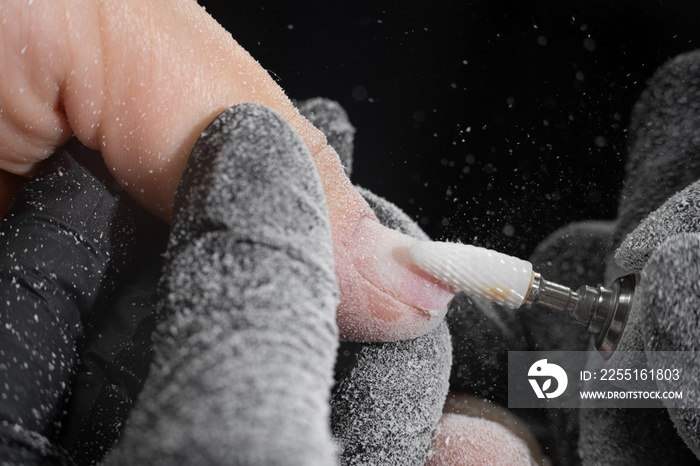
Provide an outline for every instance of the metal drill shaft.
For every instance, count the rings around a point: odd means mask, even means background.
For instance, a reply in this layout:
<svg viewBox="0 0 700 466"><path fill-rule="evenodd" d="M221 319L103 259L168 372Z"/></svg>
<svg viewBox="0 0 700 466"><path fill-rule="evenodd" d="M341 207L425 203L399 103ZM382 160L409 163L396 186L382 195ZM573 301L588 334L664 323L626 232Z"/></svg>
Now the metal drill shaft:
<svg viewBox="0 0 700 466"><path fill-rule="evenodd" d="M622 335L632 303L636 279L635 275L628 275L617 279L608 287L595 288L588 286L583 286L575 292L568 287L545 280L540 274L534 273L531 289L525 304L529 306L536 304L557 311L566 312L573 321L586 327L586 331L596 335L596 347L605 357L609 357L614 351Z"/></svg>
<svg viewBox="0 0 700 466"><path fill-rule="evenodd" d="M575 308L579 302L580 296L569 288L559 284L545 280L539 273L534 273L531 289L526 301L527 305L537 304L553 310L571 313Z"/></svg>

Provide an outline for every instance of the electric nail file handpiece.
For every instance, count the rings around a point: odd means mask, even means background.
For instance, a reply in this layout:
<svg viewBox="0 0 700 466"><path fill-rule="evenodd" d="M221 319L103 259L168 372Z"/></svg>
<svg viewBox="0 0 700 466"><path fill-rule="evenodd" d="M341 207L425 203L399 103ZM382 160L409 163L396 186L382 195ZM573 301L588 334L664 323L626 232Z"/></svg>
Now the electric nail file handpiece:
<svg viewBox="0 0 700 466"><path fill-rule="evenodd" d="M631 307L636 283L636 275L628 275L618 278L608 287L583 286L575 291L565 286L546 280L538 273L533 271L532 264L524 260L484 248L457 243L420 241L413 245L409 251L410 258L418 267L437 279L467 294L514 309L535 304L554 310L566 312L575 323L586 326L586 331L595 335L595 347L606 358L613 354L624 330Z"/></svg>

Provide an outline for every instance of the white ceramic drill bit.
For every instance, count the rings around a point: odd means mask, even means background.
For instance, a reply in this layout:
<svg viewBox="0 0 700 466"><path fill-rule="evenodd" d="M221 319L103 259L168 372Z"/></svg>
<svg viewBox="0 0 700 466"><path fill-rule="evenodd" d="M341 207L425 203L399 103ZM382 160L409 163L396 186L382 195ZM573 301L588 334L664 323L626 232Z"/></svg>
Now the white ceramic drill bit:
<svg viewBox="0 0 700 466"><path fill-rule="evenodd" d="M421 241L413 245L409 252L411 260L422 270L441 281L452 286L457 290L513 309L518 308L526 302L534 277L532 266L529 262L491 250L475 246L457 243Z"/></svg>

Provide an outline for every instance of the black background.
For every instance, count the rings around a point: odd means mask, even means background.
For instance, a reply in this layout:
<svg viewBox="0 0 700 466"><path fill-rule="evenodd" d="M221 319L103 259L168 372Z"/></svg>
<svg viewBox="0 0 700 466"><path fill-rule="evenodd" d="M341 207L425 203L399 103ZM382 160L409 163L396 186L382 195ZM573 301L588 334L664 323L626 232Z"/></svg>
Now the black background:
<svg viewBox="0 0 700 466"><path fill-rule="evenodd" d="M615 218L625 156L625 131L632 106L655 69L673 55L700 47L700 9L697 1L624 0L608 1L467 1L383 2L364 0L340 3L326 1L264 2L200 1L275 78L292 98L327 97L341 102L357 129L353 181L398 204L434 238L464 241L525 257L542 238L559 227L576 220Z"/></svg>

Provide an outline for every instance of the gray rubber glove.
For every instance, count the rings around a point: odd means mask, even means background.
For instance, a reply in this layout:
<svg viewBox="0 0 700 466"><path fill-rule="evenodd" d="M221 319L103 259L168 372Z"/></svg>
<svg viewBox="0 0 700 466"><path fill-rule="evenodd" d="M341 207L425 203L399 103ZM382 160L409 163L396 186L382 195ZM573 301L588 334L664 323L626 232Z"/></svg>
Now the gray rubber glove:
<svg viewBox="0 0 700 466"><path fill-rule="evenodd" d="M660 208L653 212L625 239L616 256L618 263L624 268L641 274L637 298L642 304L635 323L641 327L639 340L651 362L658 367L674 367L679 361L663 361L663 356L655 351L681 351L696 352L700 350L700 247L700 182L695 182L669 199ZM669 409L669 415L681 437L696 456L700 459L700 416L697 409L684 408L680 409ZM700 358L694 356L690 359L682 359L684 366L680 368L684 376L680 385L671 385L666 381L656 382L660 390L682 390L687 403L700 407Z"/></svg>
<svg viewBox="0 0 700 466"><path fill-rule="evenodd" d="M642 272L636 293L640 304L639 311L631 313L620 348L630 350L697 350L698 275L696 238L697 226L697 185L688 186L700 177L700 107L700 52L692 52L673 59L657 71L635 107L630 128L630 149L614 240L619 249L606 274L610 278L623 272ZM660 409L592 409L581 412L580 452L585 464L649 465L660 464L698 464L697 417L696 410L670 410ZM699 366L694 364L686 369L688 374L700 374Z"/></svg>
<svg viewBox="0 0 700 466"><path fill-rule="evenodd" d="M336 463L329 425L329 399L337 342L335 311L338 301L329 224L325 200L313 161L302 141L280 116L265 107L243 103L224 112L203 132L192 153L176 197L172 229L161 287L160 319L154 337L155 355L149 378L131 416L125 437L108 459L109 464L147 464L328 465Z"/></svg>
<svg viewBox="0 0 700 466"><path fill-rule="evenodd" d="M72 390L77 390L72 380L79 365L78 352L92 324L103 315L105 296L110 296L124 279L135 251L137 241L132 207L115 191L106 186L88 169L70 156L80 144L69 144L47 160L20 194L9 212L0 223L0 300L3 304L0 314L0 455L3 464L73 464L71 446L61 441L61 432L70 421L75 420L73 405L69 402ZM128 390L120 373L118 368L114 371L113 386Z"/></svg>

